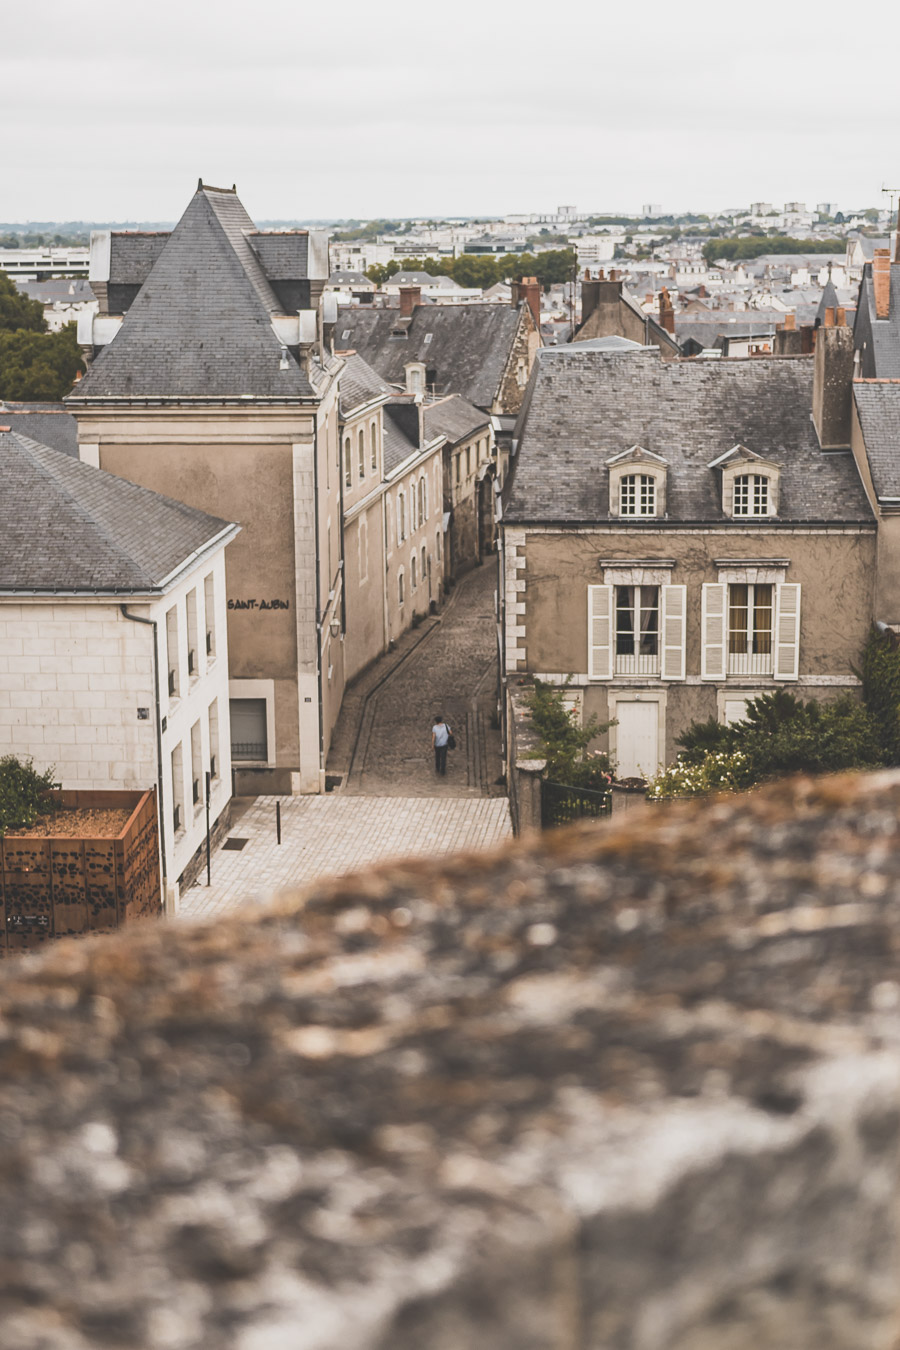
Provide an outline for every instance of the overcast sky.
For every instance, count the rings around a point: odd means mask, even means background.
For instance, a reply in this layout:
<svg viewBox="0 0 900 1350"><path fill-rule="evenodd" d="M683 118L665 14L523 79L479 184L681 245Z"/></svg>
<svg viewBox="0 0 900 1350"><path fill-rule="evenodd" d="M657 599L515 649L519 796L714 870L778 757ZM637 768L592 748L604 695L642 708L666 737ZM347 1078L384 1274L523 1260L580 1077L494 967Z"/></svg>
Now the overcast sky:
<svg viewBox="0 0 900 1350"><path fill-rule="evenodd" d="M897 51L898 8L764 0L738 7L708 0L590 0L501 6L492 0L398 7L352 0L312 5L306 1L156 0L149 6L102 0L74 9L69 0L43 0L39 7L6 16L0 56L0 125L3 129L0 220L176 219L200 178L219 187L235 183L248 210L256 219L488 214L552 209L562 202L597 211L635 211L652 200L670 211L744 205L753 200L882 204L881 189L899 176Z"/></svg>

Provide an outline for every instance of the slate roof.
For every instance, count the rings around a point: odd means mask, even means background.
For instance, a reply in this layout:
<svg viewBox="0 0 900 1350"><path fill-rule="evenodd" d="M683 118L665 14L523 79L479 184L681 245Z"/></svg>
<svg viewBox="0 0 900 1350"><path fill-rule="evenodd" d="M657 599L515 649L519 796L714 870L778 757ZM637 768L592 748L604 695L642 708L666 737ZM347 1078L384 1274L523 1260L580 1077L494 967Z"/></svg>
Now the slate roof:
<svg viewBox="0 0 900 1350"><path fill-rule="evenodd" d="M313 385L294 357L289 355L287 369L281 369L282 346L270 320L281 308L244 231L254 226L235 193L200 186L169 238L111 343L100 351L69 400L75 404L95 398L237 398L243 396L294 399L314 396Z"/></svg>
<svg viewBox="0 0 900 1350"><path fill-rule="evenodd" d="M260 261L267 277L273 280L294 280L306 278L308 274L308 250L309 240L308 231L276 232L255 231L248 236L249 242Z"/></svg>
<svg viewBox="0 0 900 1350"><path fill-rule="evenodd" d="M900 383L884 382L854 381L853 392L875 491L879 498L900 498Z"/></svg>
<svg viewBox="0 0 900 1350"><path fill-rule="evenodd" d="M415 306L405 338L391 335L398 322L398 310L359 308L341 310L335 333L341 347L353 347L385 380L404 385L406 362L421 362L435 372L435 392L441 394L458 393L480 408L489 408L496 397L520 321L519 310L501 305L477 303L459 305Z"/></svg>
<svg viewBox="0 0 900 1350"><path fill-rule="evenodd" d="M110 274L108 279L110 284L141 284L147 279L153 266L160 256L172 232L148 232L112 231L110 237Z"/></svg>
<svg viewBox="0 0 900 1350"><path fill-rule="evenodd" d="M51 278L41 281L26 280L15 278L15 284L21 293L45 305L57 303L72 304L81 304L93 302L95 297L88 280L81 278Z"/></svg>
<svg viewBox="0 0 900 1350"><path fill-rule="evenodd" d="M406 435L402 428L391 414L391 407L401 402L412 403L411 397L401 396L385 406L385 414L383 420L383 457L385 474L390 474L406 459L419 449L416 443Z"/></svg>
<svg viewBox="0 0 900 1350"><path fill-rule="evenodd" d="M345 365L339 376L339 388L340 412L342 417L347 417L356 409L382 396L396 392L356 353L349 353L344 357Z"/></svg>
<svg viewBox="0 0 900 1350"><path fill-rule="evenodd" d="M900 264L892 263L890 270L890 294L889 319L877 320L872 277L872 265L867 262L863 272L854 327L854 346L860 353L860 372L865 378L900 379Z"/></svg>
<svg viewBox="0 0 900 1350"><path fill-rule="evenodd" d="M238 527L91 466L15 432L0 430L0 475L4 486L0 498L0 591L152 593L194 553L230 529L232 538Z"/></svg>
<svg viewBox="0 0 900 1350"><path fill-rule="evenodd" d="M507 523L591 523L618 519L609 515L607 459L637 445L668 460L667 517L645 522L652 529L690 522L727 523L722 511L720 474L708 464L738 443L781 466L780 516L764 520L766 530L795 521L872 522L873 518L851 454L820 452L811 419L813 358L750 358L713 362L663 361L657 352L642 350L620 355L573 346L543 349L533 372L517 431L519 444L503 514ZM629 520L629 527L643 528L644 522Z"/></svg>
<svg viewBox="0 0 900 1350"><path fill-rule="evenodd" d="M424 406L424 416L426 436L430 439L439 435L444 435L449 445L453 446L490 426L490 416L458 395L448 397Z"/></svg>
<svg viewBox="0 0 900 1350"><path fill-rule="evenodd" d="M30 438L69 456L78 458L77 431L77 421L62 403L40 402L0 402L0 425L9 425L14 432Z"/></svg>
<svg viewBox="0 0 900 1350"><path fill-rule="evenodd" d="M829 276L823 289L816 313L815 324L819 326L824 324L827 308L836 309L841 305L829 272Z"/></svg>

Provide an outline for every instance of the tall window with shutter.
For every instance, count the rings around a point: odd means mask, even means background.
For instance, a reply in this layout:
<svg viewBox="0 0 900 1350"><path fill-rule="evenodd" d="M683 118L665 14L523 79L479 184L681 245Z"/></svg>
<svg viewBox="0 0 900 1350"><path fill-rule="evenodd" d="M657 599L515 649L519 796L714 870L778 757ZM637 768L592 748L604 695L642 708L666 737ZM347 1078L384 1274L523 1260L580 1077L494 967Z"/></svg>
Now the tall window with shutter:
<svg viewBox="0 0 900 1350"><path fill-rule="evenodd" d="M772 676L777 680L797 680L799 667L800 585L748 579L744 581L726 581L704 585L702 609L702 649L701 678L709 680L723 680L728 676Z"/></svg>
<svg viewBox="0 0 900 1350"><path fill-rule="evenodd" d="M659 575L650 571L651 584L641 583L641 572L628 569L629 582L588 587L588 677L595 680L641 676L671 681L685 679L685 644L686 588L682 585L659 584ZM615 569L609 581L616 582Z"/></svg>

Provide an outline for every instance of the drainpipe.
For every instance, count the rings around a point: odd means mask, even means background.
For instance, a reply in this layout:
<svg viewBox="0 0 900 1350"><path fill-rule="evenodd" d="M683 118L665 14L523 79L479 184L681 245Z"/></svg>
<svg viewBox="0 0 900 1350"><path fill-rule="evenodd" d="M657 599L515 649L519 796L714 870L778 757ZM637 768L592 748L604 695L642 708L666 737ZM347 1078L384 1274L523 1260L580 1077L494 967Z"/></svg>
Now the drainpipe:
<svg viewBox="0 0 900 1350"><path fill-rule="evenodd" d="M317 411L314 434L313 455L314 495L313 500L315 536L316 619L317 649L316 653L319 744L319 791L323 791L325 766L324 745L323 675L322 668L323 633L321 602L321 578L320 529L319 517L320 507L318 484L319 409ZM330 570L330 558L327 564Z"/></svg>
<svg viewBox="0 0 900 1350"><path fill-rule="evenodd" d="M126 604L122 603L119 610L125 618L131 621L150 626L153 630L153 666L156 720L157 760L158 769L157 776L157 809L160 844L162 877L164 901L166 897L167 869L166 859L162 780L163 769L161 715L159 687L158 622L129 612Z"/></svg>

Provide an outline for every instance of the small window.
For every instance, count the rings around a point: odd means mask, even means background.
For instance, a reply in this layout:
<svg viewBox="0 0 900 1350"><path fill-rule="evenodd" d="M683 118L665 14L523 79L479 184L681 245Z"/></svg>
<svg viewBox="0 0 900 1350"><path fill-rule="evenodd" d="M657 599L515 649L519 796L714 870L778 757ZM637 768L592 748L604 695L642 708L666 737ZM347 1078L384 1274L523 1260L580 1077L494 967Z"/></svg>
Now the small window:
<svg viewBox="0 0 900 1350"><path fill-rule="evenodd" d="M216 650L215 631L215 590L214 575L209 573L204 582L205 640L206 654L210 661L215 657Z"/></svg>
<svg viewBox="0 0 900 1350"><path fill-rule="evenodd" d="M377 425L375 421L371 421L370 430L371 468L373 472L377 470Z"/></svg>
<svg viewBox="0 0 900 1350"><path fill-rule="evenodd" d="M268 757L267 724L266 699L230 699L231 733L232 739L231 752L233 761L267 762Z"/></svg>
<svg viewBox="0 0 900 1350"><path fill-rule="evenodd" d="M415 590L417 586L417 561L416 556L414 553L411 558L411 589Z"/></svg>
<svg viewBox="0 0 900 1350"><path fill-rule="evenodd" d="M769 583L732 583L728 589L728 674L747 674L768 673L771 662L774 606L774 586Z"/></svg>
<svg viewBox="0 0 900 1350"><path fill-rule="evenodd" d="M358 435L358 475L360 480L365 479L366 469L365 438L365 433L364 428L360 428Z"/></svg>
<svg viewBox="0 0 900 1350"><path fill-rule="evenodd" d="M350 338L351 334L351 330L343 330L341 340L346 342Z"/></svg>
<svg viewBox="0 0 900 1350"><path fill-rule="evenodd" d="M405 599L404 574L402 568L398 574L398 595L399 605L402 607L404 603Z"/></svg>
<svg viewBox="0 0 900 1350"><path fill-rule="evenodd" d="M213 782L219 777L219 737L218 714L218 703L216 699L209 705L208 716L208 725L210 760L210 777Z"/></svg>
<svg viewBox="0 0 900 1350"><path fill-rule="evenodd" d="M397 501L397 535L398 543L403 542L406 537L406 508L405 495L403 491L399 491Z"/></svg>
<svg viewBox="0 0 900 1350"><path fill-rule="evenodd" d="M431 343L433 338L433 333L430 332L425 335L423 345L427 345Z"/></svg>
<svg viewBox="0 0 900 1350"><path fill-rule="evenodd" d="M733 491L733 516L767 516L769 512L769 482L767 476L759 474L738 475L734 480Z"/></svg>
<svg viewBox="0 0 900 1350"><path fill-rule="evenodd" d="M620 494L619 515L624 516L640 516L651 517L656 515L656 484L653 476L645 474L630 474L622 477L620 481Z"/></svg>
<svg viewBox="0 0 900 1350"><path fill-rule="evenodd" d="M351 460L352 454L351 441L349 435L344 442L344 466L345 486L349 487L352 486L352 465Z"/></svg>

